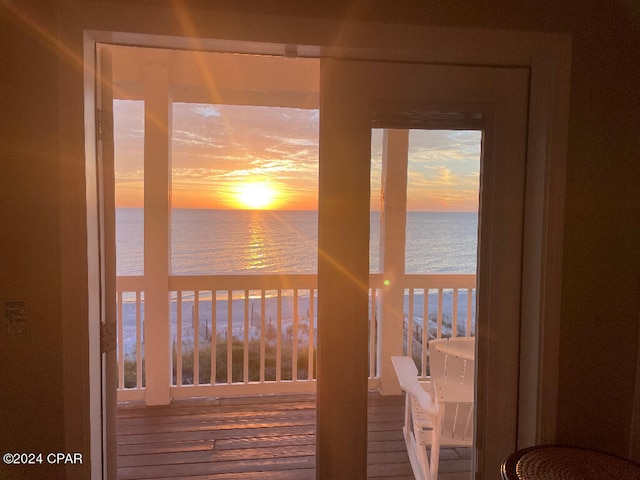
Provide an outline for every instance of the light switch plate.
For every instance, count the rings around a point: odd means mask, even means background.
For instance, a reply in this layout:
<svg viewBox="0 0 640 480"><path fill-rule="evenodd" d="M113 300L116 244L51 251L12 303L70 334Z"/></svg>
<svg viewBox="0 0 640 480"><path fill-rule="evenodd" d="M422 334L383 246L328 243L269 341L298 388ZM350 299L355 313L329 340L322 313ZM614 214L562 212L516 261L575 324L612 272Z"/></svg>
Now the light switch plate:
<svg viewBox="0 0 640 480"><path fill-rule="evenodd" d="M26 305L26 301L12 301L8 302L5 302L4 307L7 332L8 335L25 334L26 332L27 310Z"/></svg>

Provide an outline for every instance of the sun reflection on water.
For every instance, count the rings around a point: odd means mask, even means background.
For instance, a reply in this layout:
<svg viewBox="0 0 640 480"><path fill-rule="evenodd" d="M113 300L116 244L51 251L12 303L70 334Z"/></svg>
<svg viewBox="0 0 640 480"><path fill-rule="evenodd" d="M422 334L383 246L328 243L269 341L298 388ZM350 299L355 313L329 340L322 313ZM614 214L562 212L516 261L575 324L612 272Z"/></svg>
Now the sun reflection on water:
<svg viewBox="0 0 640 480"><path fill-rule="evenodd" d="M265 239L266 235L263 222L258 212L252 212L248 227L249 240L243 253L244 269L250 271L256 271L264 269L269 266L267 247Z"/></svg>

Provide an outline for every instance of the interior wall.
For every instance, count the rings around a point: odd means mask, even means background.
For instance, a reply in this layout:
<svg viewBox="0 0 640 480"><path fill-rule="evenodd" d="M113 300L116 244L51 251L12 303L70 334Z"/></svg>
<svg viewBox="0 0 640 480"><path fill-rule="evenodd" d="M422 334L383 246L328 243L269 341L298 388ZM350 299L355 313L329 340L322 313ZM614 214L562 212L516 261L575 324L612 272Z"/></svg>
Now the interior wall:
<svg viewBox="0 0 640 480"><path fill-rule="evenodd" d="M59 166L57 57L41 36L26 25L24 19L55 31L56 6L53 1L24 6L22 21L0 6L0 309L0 452L64 452L63 388L60 237ZM62 478L64 467L48 465L45 457L42 464L23 466L0 464L0 479ZM6 302L26 302L25 333L9 334L4 310Z"/></svg>
<svg viewBox="0 0 640 480"><path fill-rule="evenodd" d="M580 12L575 9L571 27L575 32L568 168L562 309L559 429L559 439L564 442L585 445L639 458L640 450L630 451L631 421L634 402L640 401L635 394L634 368L638 351L640 275L640 198L637 191L640 184L640 95L640 38L637 13L633 22L622 14L622 3L610 2L614 6L597 3L599 7Z"/></svg>
<svg viewBox="0 0 640 480"><path fill-rule="evenodd" d="M406 1L401 9L396 2L228 1L192 1L188 25L176 13L174 22L158 24L146 6L159 4L172 9L176 2L134 0L135 15L123 15L124 1L57 0L66 5L61 22L63 34L77 36L83 26L100 24L100 19L90 17L102 3L123 30L135 27L154 32L191 33L211 28L197 23L209 20L200 12L215 9L296 16L447 26L567 32L573 36L573 49L567 181L558 418L558 441L599 448L626 455L630 453L632 413L636 389L640 299L640 136L637 129L640 124L640 30L638 16L623 0L533 2L497 0L482 2L438 2ZM67 137L68 125L82 122L81 98L77 97L77 86L59 80L61 54L38 31L9 12L17 8L47 32L57 32L55 2L3 2L0 8L0 216L0 302L27 300L27 334L7 336L4 322L0 328L0 349L3 365L0 369L0 449L4 451L63 451L70 437L83 452L89 452L87 385L72 381L83 376L84 347L65 344L66 358L77 358L78 363L63 365L62 327L86 331L86 310L81 299L69 299L69 280L80 285L87 274L86 252L81 248L84 217L83 139ZM1 478L64 478L49 466L46 475L0 464ZM67 373L67 391L77 385L78 397L63 399L63 366ZM60 154L59 137L80 146ZM78 422L63 421L64 409L78 411ZM324 31L327 42L348 33L347 25L343 31ZM73 232L75 238L61 237L63 232ZM87 478L80 472L67 478Z"/></svg>

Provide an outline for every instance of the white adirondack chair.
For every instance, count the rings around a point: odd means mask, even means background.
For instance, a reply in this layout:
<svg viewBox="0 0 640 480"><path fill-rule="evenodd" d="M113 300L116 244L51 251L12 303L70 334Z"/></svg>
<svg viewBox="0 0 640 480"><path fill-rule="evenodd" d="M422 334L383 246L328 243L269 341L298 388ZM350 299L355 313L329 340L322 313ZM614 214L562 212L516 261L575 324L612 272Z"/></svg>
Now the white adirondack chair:
<svg viewBox="0 0 640 480"><path fill-rule="evenodd" d="M422 385L418 381L418 371L412 358L404 356L393 356L392 362L402 389L405 393L405 417L403 432L408 454L414 475L417 480L436 480L438 472L439 452L439 442L441 435L441 411L432 391L430 395L426 390L432 390L432 382L427 382ZM427 455L427 449L430 445L431 449L430 459Z"/></svg>
<svg viewBox="0 0 640 480"><path fill-rule="evenodd" d="M473 442L473 390L474 366L472 346L462 341L473 342L473 339L453 339L455 344L449 345L447 339L430 341L429 348L431 375L436 377L435 386L433 381L419 382L417 368L412 358L404 356L392 356L392 361L402 389L405 393L405 420L403 431L411 466L416 480L437 480L440 446L455 447L471 446Z"/></svg>
<svg viewBox="0 0 640 480"><path fill-rule="evenodd" d="M429 363L432 382L435 386L435 393L442 411L442 436L441 445L452 446L471 446L473 442L473 427L475 372L475 337L458 337L447 339L437 339L429 342Z"/></svg>

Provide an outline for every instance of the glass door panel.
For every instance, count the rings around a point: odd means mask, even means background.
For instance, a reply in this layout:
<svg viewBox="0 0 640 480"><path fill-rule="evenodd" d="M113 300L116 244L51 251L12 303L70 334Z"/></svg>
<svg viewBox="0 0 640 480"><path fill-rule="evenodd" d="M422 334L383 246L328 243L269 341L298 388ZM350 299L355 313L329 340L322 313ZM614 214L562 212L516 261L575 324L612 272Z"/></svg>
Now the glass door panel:
<svg viewBox="0 0 640 480"><path fill-rule="evenodd" d="M475 468L479 477L490 478L489 472L497 472L501 461L516 446L520 297L528 86L528 71L524 69L478 68L335 60L323 60L321 72L319 251L330 254L319 259L319 336L318 421L318 466L320 474L334 478L361 477L366 465L366 416L360 412L367 399L366 374L367 341L366 328L369 288L363 288L369 273L369 235L360 235L361 229L369 233L370 205L371 128L403 130L416 129L471 130L482 132L480 161L478 256L475 373ZM399 394L400 390L391 362L391 356L407 354L402 341L402 322L383 311L380 319L378 349L378 368L382 393ZM398 278L385 278L383 290L397 286ZM390 192L383 180L383 205ZM349 458L342 459L340 452L348 452ZM350 368L345 372L345 361L349 362Z"/></svg>

